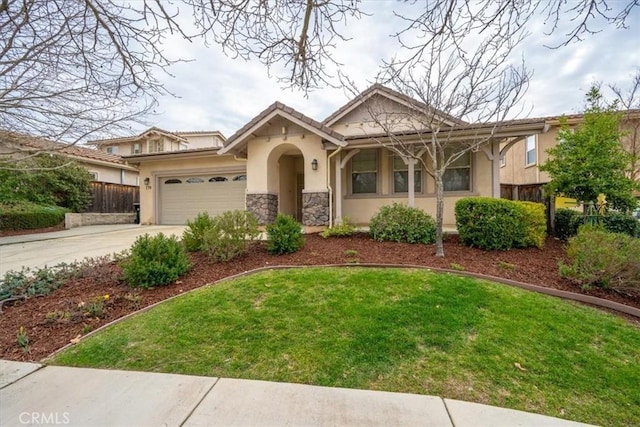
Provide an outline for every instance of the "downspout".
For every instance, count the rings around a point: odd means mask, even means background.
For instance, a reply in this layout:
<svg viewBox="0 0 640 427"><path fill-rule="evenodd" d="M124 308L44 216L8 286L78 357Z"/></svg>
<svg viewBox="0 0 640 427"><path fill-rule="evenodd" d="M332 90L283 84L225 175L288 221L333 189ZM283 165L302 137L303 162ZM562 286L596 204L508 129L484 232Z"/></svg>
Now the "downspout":
<svg viewBox="0 0 640 427"><path fill-rule="evenodd" d="M333 227L333 201L332 203L333 190L330 183L330 178L331 162L332 158L336 155L341 151L343 147L341 145L334 153L330 154L327 158L327 186L329 194L329 228Z"/></svg>

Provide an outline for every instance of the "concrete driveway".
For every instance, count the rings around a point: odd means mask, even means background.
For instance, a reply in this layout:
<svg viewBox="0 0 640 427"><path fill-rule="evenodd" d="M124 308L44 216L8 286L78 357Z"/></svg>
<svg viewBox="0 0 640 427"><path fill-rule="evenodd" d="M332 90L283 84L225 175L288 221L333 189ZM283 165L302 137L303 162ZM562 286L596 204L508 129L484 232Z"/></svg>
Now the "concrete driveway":
<svg viewBox="0 0 640 427"><path fill-rule="evenodd" d="M181 236L185 226L143 226L131 224L124 225L90 226L71 229L58 232L5 237L0 237L0 276L11 270L19 271L24 267L36 267L51 266L63 262L71 262L89 257L95 257L109 255L130 248L138 236L146 234L154 235L161 232L167 235Z"/></svg>

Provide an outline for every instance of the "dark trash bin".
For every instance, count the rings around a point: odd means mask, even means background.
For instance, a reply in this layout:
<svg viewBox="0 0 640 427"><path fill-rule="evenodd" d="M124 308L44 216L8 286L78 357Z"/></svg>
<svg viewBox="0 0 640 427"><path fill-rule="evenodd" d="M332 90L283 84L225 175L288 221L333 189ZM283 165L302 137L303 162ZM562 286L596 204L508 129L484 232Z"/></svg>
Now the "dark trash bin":
<svg viewBox="0 0 640 427"><path fill-rule="evenodd" d="M134 211L136 215L135 216L134 224L140 224L140 203L133 203Z"/></svg>

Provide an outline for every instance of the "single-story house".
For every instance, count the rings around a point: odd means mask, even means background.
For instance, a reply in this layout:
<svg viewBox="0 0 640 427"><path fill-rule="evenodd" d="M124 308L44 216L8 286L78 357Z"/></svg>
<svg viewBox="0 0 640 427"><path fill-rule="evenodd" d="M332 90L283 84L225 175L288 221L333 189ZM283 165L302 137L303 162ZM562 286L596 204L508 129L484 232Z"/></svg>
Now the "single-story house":
<svg viewBox="0 0 640 427"><path fill-rule="evenodd" d="M72 145L8 131L0 131L0 156L7 156L18 157L28 155L32 153L48 153L59 154L77 162L86 168L92 177L93 181L130 185L135 186L139 185L139 173L137 167L130 165L121 157L78 145Z"/></svg>
<svg viewBox="0 0 640 427"><path fill-rule="evenodd" d="M201 148L170 152L159 152L124 156L130 163L139 166L141 182L141 222L149 224L182 224L204 211L214 214L233 209L246 209L254 213L263 225L272 221L279 212L293 215L307 227L323 227L347 217L355 224L366 224L378 209L393 202L405 203L425 210L435 217L436 201L434 180L420 165L400 156L380 143L380 128L373 122L368 103L375 102L391 112L409 109L424 111L430 107L376 83L321 122L278 102L268 107L226 140L222 148ZM452 140L462 141L473 136L486 135L487 143L457 160L444 177L445 196L444 225L455 225L454 206L456 201L467 196L500 197L500 157L518 141L547 130L544 121L529 119L504 122L500 126L469 124L440 112L436 112L450 133ZM408 132L403 136L405 144L420 143L417 136ZM429 130L420 131L422 138L429 137Z"/></svg>

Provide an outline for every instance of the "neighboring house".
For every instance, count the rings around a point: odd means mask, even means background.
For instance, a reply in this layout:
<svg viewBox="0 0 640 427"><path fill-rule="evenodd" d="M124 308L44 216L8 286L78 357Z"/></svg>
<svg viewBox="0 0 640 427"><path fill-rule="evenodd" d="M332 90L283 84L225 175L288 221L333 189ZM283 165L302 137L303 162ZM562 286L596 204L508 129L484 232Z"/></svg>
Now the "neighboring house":
<svg viewBox="0 0 640 427"><path fill-rule="evenodd" d="M408 165L379 143L374 134L381 131L373 122L367 104L373 102L385 106L385 111L413 109L423 111L428 107L404 95L380 85L373 85L322 122L317 121L279 102L274 103L242 127L219 148L201 148L170 152L143 153L125 157L130 163L139 165L141 176L141 223L182 224L204 211L214 214L233 209L246 209L254 213L262 224L270 223L279 212L293 215L307 227L326 226L348 216L353 223L366 224L378 209L393 202L406 203L423 209L435 216L436 201L434 179L419 166ZM446 125L454 138L463 139L473 135L492 136L484 147L459 159L445 176L444 225L455 225L454 205L456 201L467 196L500 197L500 144L506 141L521 140L528 135L543 133L546 128L544 121L527 119L506 122L497 127L493 124L481 125L468 124L440 112L438 116ZM414 133L403 135L409 143L420 144ZM407 185L409 175L415 176L414 187ZM422 131L422 136L428 138L429 131Z"/></svg>
<svg viewBox="0 0 640 427"><path fill-rule="evenodd" d="M558 131L560 130L560 120L562 116L552 116L533 119L543 122L546 126L546 132L529 135L519 141L512 141L502 144L503 150L506 146L505 154L501 161L500 178L500 183L518 186L549 183L550 179L548 174L539 170L539 166L545 163L548 159L547 150L553 147L557 144ZM640 179L640 136L638 130L640 126L640 110L627 110L621 112L624 118L620 121L624 134L621 143L630 153L635 153L636 160L634 164L635 172L632 176L636 179ZM569 126L574 127L584 122L584 114L564 115ZM509 143L513 147L506 147Z"/></svg>
<svg viewBox="0 0 640 427"><path fill-rule="evenodd" d="M17 157L39 152L59 154L76 161L88 170L94 181L131 185L135 186L139 185L139 173L137 168L129 164L121 157L81 146L49 141L45 139L22 135L12 132L0 131L0 156L8 155Z"/></svg>
<svg viewBox="0 0 640 427"><path fill-rule="evenodd" d="M99 150L110 154L119 155L131 155L162 152L168 152L199 148L219 148L223 146L225 138L220 132L214 131L169 132L156 127L151 127L140 134L135 136L88 141L86 145L93 145Z"/></svg>

